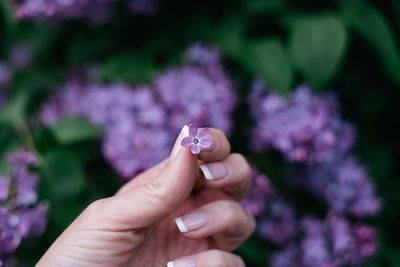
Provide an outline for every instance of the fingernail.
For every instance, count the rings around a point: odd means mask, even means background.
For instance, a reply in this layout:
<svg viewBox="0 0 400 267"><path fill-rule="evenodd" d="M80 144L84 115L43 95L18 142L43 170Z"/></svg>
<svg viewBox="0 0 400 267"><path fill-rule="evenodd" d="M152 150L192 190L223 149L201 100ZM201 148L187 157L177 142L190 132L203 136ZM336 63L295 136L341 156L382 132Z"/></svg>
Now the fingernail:
<svg viewBox="0 0 400 267"><path fill-rule="evenodd" d="M197 265L195 260L186 258L188 259L180 259L173 261L171 261L167 263L167 267L196 267Z"/></svg>
<svg viewBox="0 0 400 267"><path fill-rule="evenodd" d="M198 229L204 226L208 223L208 214L203 212L197 212L195 213L190 213L181 217L176 218L175 221L180 231L184 233L189 231Z"/></svg>
<svg viewBox="0 0 400 267"><path fill-rule="evenodd" d="M174 147L171 153L171 159L176 158L176 157L179 153L183 147L180 145L181 141L184 137L189 136L189 129L188 125L184 125L174 145Z"/></svg>
<svg viewBox="0 0 400 267"><path fill-rule="evenodd" d="M215 163L204 164L200 165L200 169L201 169L204 175L207 180L213 180L220 179L228 175L229 171L229 168L227 164L223 162L213 162Z"/></svg>

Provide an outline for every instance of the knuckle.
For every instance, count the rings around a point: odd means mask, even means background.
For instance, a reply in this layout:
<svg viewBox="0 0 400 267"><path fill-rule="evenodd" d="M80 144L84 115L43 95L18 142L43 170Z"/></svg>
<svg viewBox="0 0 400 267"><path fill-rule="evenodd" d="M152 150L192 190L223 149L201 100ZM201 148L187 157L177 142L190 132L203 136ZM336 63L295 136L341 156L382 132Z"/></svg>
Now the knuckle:
<svg viewBox="0 0 400 267"><path fill-rule="evenodd" d="M224 217L227 222L233 222L237 220L238 214L238 205L235 201L227 200L221 200L219 210L223 210L224 212Z"/></svg>
<svg viewBox="0 0 400 267"><path fill-rule="evenodd" d="M87 207L86 212L90 217L96 215L96 216L100 214L104 213L105 208L107 205L106 206L107 199L100 199L93 202Z"/></svg>
<svg viewBox="0 0 400 267"><path fill-rule="evenodd" d="M170 198L169 190L167 185L165 183L165 179L156 179L144 185L143 195L143 199L145 199L150 204L163 207L166 211L171 212L175 209L175 206L171 203Z"/></svg>
<svg viewBox="0 0 400 267"><path fill-rule="evenodd" d="M103 198L105 199L100 199L95 201L90 204L78 218L77 221L82 225L84 225L93 221L98 221L99 219L104 220L108 218L107 214L107 204L109 200L108 198Z"/></svg>

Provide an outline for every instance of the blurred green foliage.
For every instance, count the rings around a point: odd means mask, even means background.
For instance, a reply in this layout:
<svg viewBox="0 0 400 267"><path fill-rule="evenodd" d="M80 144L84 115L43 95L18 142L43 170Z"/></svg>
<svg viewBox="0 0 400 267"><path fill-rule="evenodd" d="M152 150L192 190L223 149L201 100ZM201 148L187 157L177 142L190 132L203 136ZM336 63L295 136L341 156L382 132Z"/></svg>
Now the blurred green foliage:
<svg viewBox="0 0 400 267"><path fill-rule="evenodd" d="M29 68L14 75L12 86L8 91L9 104L0 111L0 156L22 144L38 153L41 160L39 170L42 175L40 198L51 200L49 228L43 237L25 242L17 254L29 264L33 264L70 222L93 200L112 195L122 184L121 180L103 160L100 149L100 129L81 118L65 118L49 129L38 127L35 118L42 102L66 77L69 71L87 66L97 66L104 81L122 81L134 84L148 82L158 71L182 62L181 55L186 46L198 41L219 47L226 57L225 62L243 99L248 92L251 81L256 77L264 79L270 87L282 93L287 93L300 83L309 83L315 91L334 90L342 102L344 117L357 124L359 135L357 153L369 168L385 206L379 217L369 222L378 227L380 235L380 251L368 266L400 266L400 179L400 168L396 161L400 158L400 122L398 115L400 76L400 1L334 0L254 0L190 1L176 0L160 1L159 11L153 16L133 16L116 3L117 8L112 17L104 23L97 25L71 20L58 23L39 24L16 21L10 13L7 0L0 0L0 60L5 59L14 44L22 42L31 43L35 48L34 61ZM253 236L238 252L245 258L249 266L265 266L270 247ZM248 128L246 103L241 103L234 115L235 129L231 139L234 151L249 152L244 139ZM253 155L253 159L279 186L283 168L274 155Z"/></svg>

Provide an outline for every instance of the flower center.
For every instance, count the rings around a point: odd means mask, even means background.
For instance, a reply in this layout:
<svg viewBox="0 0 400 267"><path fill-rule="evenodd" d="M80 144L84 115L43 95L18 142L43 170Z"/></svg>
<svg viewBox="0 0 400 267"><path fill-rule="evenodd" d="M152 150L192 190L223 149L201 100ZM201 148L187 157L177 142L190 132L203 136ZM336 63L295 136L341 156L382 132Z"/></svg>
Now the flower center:
<svg viewBox="0 0 400 267"><path fill-rule="evenodd" d="M194 142L193 140L194 144L197 144L199 142L197 138L194 138Z"/></svg>

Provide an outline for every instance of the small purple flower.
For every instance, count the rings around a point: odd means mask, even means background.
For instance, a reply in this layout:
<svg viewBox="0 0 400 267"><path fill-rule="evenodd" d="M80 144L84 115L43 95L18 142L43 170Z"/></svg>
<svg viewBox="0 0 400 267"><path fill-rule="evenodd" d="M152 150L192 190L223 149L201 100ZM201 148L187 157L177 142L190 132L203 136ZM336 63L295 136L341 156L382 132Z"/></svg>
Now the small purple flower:
<svg viewBox="0 0 400 267"><path fill-rule="evenodd" d="M191 152L196 155L200 153L202 149L210 148L211 144L211 143L208 139L204 139L204 136L205 137L209 134L210 130L209 128L205 128L198 133L198 130L193 124L189 125L189 136L184 138L183 139L181 143L182 146L187 147L191 146Z"/></svg>

